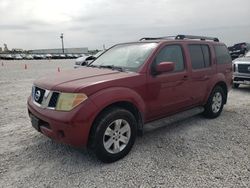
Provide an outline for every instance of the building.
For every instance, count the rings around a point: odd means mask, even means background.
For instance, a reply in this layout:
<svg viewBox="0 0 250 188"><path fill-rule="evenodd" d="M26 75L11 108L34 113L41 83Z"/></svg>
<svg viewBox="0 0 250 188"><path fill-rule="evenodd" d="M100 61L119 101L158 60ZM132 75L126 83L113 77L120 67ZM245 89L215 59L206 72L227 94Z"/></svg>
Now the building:
<svg viewBox="0 0 250 188"><path fill-rule="evenodd" d="M59 49L41 49L33 50L29 50L29 53L36 54L61 54L63 53L61 48ZM86 47L82 47L84 48L65 48L64 51L65 54L83 54L88 53L88 48Z"/></svg>

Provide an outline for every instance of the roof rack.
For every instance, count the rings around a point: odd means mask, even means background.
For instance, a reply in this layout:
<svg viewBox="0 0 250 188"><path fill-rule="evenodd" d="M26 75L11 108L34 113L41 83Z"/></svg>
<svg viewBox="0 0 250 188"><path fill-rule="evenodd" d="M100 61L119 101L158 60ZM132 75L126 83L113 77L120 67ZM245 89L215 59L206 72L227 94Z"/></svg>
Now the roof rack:
<svg viewBox="0 0 250 188"><path fill-rule="evenodd" d="M159 40L171 38L175 38L177 36L165 36L163 37L145 37L140 39L139 41L148 40Z"/></svg>
<svg viewBox="0 0 250 188"><path fill-rule="evenodd" d="M186 35L178 35L174 38L177 39L181 39L179 40L188 39L194 39L207 40L211 40L217 42L219 42L219 39L218 38L210 37L200 36Z"/></svg>
<svg viewBox="0 0 250 188"><path fill-rule="evenodd" d="M157 37L145 37L140 39L139 41L148 40L159 40L172 38L176 40L190 39L194 39L205 40L203 41L207 40L211 40L217 42L219 42L219 39L218 38L210 37L201 36L187 35L176 35L178 36L173 36Z"/></svg>

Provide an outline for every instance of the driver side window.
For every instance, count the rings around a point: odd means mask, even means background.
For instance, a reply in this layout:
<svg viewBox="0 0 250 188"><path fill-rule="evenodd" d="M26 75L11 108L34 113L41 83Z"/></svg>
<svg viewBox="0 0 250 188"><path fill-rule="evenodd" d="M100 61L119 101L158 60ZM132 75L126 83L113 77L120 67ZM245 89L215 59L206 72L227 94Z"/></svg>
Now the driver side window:
<svg viewBox="0 0 250 188"><path fill-rule="evenodd" d="M168 45L161 49L161 50L158 54L155 59L155 63L156 65L162 62L173 62L175 63L175 67L174 72L179 72L184 70L184 60L181 46L179 45Z"/></svg>

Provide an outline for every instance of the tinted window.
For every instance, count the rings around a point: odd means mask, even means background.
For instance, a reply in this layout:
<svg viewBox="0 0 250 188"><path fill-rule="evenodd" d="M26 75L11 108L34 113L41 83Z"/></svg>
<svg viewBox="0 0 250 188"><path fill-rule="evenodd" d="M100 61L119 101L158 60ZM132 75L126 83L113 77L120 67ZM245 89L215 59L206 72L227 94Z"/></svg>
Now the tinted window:
<svg viewBox="0 0 250 188"><path fill-rule="evenodd" d="M229 54L228 49L227 50L226 46L222 45L217 45L213 47L215 48L216 59L218 64L232 63L231 62L231 58Z"/></svg>
<svg viewBox="0 0 250 188"><path fill-rule="evenodd" d="M204 45L196 44L194 45L189 45L189 49L191 60L193 70L194 69L200 69L205 68L210 66L210 54L209 47L208 45Z"/></svg>
<svg viewBox="0 0 250 188"><path fill-rule="evenodd" d="M205 67L209 67L210 65L210 61L211 63L210 58L210 53L209 46L207 45L201 45L204 58Z"/></svg>
<svg viewBox="0 0 250 188"><path fill-rule="evenodd" d="M175 69L174 71L176 72L184 70L184 63L182 50L180 46L178 45L170 45L165 47L160 51L155 60L155 63L158 64L162 62L174 62L175 64Z"/></svg>

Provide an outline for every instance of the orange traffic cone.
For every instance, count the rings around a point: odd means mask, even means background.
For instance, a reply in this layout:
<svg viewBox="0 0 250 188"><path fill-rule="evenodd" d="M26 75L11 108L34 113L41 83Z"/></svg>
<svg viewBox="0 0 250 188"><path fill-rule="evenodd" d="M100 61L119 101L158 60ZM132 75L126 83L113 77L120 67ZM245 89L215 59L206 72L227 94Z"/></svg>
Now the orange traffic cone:
<svg viewBox="0 0 250 188"><path fill-rule="evenodd" d="M58 67L58 72L60 72L60 67Z"/></svg>
<svg viewBox="0 0 250 188"><path fill-rule="evenodd" d="M26 63L24 68L27 69L27 66Z"/></svg>

